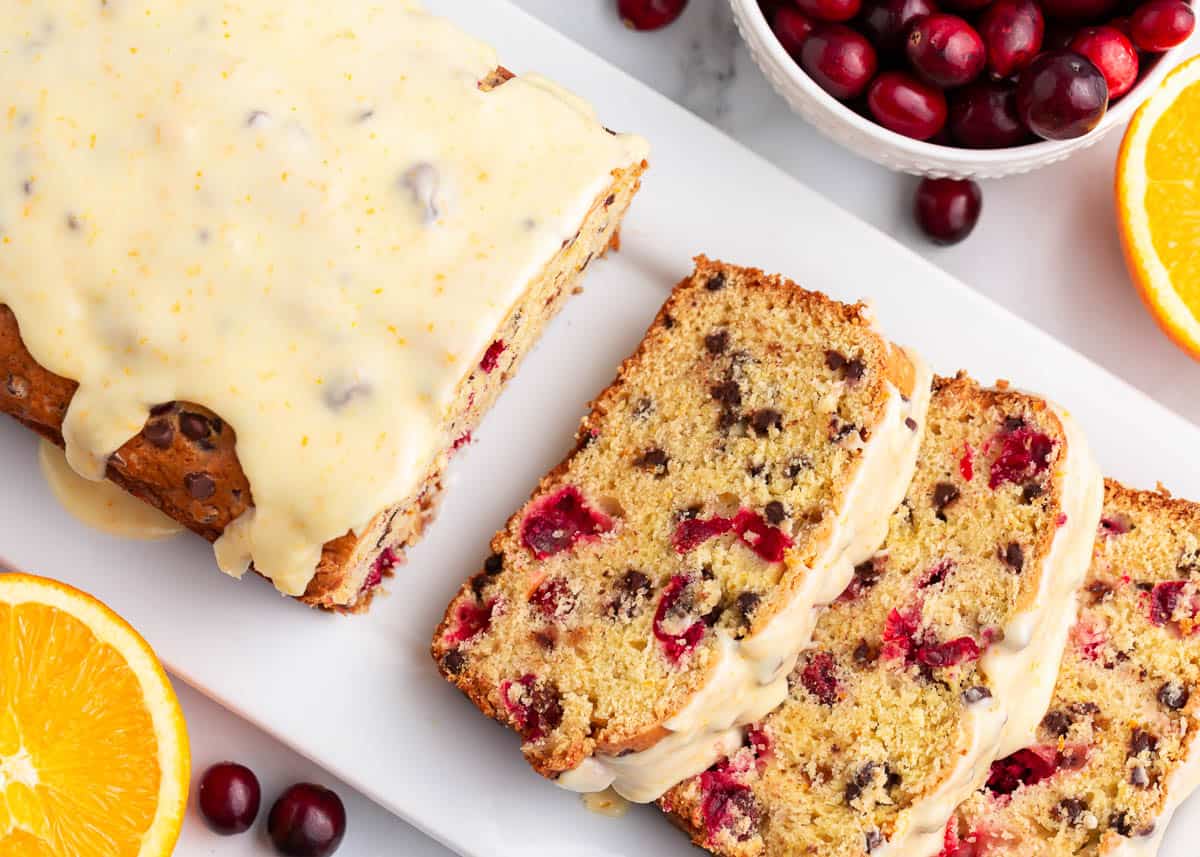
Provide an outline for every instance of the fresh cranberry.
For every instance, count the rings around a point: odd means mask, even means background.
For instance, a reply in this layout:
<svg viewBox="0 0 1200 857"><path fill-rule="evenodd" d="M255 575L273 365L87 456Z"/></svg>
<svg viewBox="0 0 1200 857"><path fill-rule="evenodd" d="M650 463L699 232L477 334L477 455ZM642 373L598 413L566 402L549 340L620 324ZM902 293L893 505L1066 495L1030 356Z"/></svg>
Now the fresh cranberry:
<svg viewBox="0 0 1200 857"><path fill-rule="evenodd" d="M494 600L479 605L472 601L463 600L454 611L455 623L453 628L446 634L445 639L447 643L460 643L470 639L489 628L495 604Z"/></svg>
<svg viewBox="0 0 1200 857"><path fill-rule="evenodd" d="M534 606L548 619L562 619L568 615L575 609L576 599L565 579L556 577L543 581L533 592L529 597L529 602Z"/></svg>
<svg viewBox="0 0 1200 857"><path fill-rule="evenodd" d="M1042 474L1049 465L1049 460L1054 448L1054 441L1044 434L1022 425L1014 429L1001 431L993 440L1000 443L1000 450L990 469L988 486L993 491L1005 483L1023 484Z"/></svg>
<svg viewBox="0 0 1200 857"><path fill-rule="evenodd" d="M588 506L578 488L567 486L535 503L522 523L522 541L537 559L545 559L570 548L578 541L592 541L612 529L613 524L610 518Z"/></svg>
<svg viewBox="0 0 1200 857"><path fill-rule="evenodd" d="M259 781L249 768L233 762L224 762L212 766L203 775L199 785L198 806L209 827L215 832L222 835L232 835L244 832L251 827L259 811L261 796Z"/></svg>
<svg viewBox="0 0 1200 857"><path fill-rule="evenodd" d="M919 184L915 199L915 214L917 222L926 235L936 243L946 245L957 243L965 239L976 226L982 207L982 194L978 184L970 180L942 179L927 179Z"/></svg>
<svg viewBox="0 0 1200 857"><path fill-rule="evenodd" d="M1163 626L1175 621L1177 615L1186 614L1185 618L1193 620L1200 611L1200 596L1187 593L1188 581L1168 581L1155 584L1149 595L1149 616L1152 623L1159 626ZM1188 625L1188 633L1194 633L1200 629L1198 625Z"/></svg>
<svg viewBox="0 0 1200 857"><path fill-rule="evenodd" d="M759 514L744 508L738 512L733 522L733 529L742 543L748 547L762 559L767 562L774 563L781 562L787 549L791 547L794 541L780 529L769 525Z"/></svg>
<svg viewBox="0 0 1200 857"><path fill-rule="evenodd" d="M919 19L910 30L906 47L908 59L919 74L930 83L943 88L948 88L966 84L978 76L986 64L987 53L984 43L978 32L964 19L954 15L939 13Z"/></svg>
<svg viewBox="0 0 1200 857"><path fill-rule="evenodd" d="M880 654L884 659L901 659L908 661L916 646L916 637L920 627L920 612L918 608L911 608L904 610L893 608L886 617L881 639L882 644Z"/></svg>
<svg viewBox="0 0 1200 857"><path fill-rule="evenodd" d="M965 636L942 643L925 643L919 646L916 651L916 658L919 663L935 668L951 667L978 659L982 653L980 648L973 638Z"/></svg>
<svg viewBox="0 0 1200 857"><path fill-rule="evenodd" d="M959 462L959 471L961 476L965 481L969 482L973 480L974 470L973 471L974 451L969 443L964 442L963 447L964 450Z"/></svg>
<svg viewBox="0 0 1200 857"><path fill-rule="evenodd" d="M945 8L960 13L974 13L987 7L994 0L941 0L940 5Z"/></svg>
<svg viewBox="0 0 1200 857"><path fill-rule="evenodd" d="M733 527L733 519L721 517L714 517L709 519L689 518L680 521L672 538L672 544L677 553L683 554L689 552L710 539L729 532Z"/></svg>
<svg viewBox="0 0 1200 857"><path fill-rule="evenodd" d="M1045 22L1041 9L1034 0L998 0L982 13L978 23L980 34L986 46L988 68L995 77L1007 78L1028 65L1042 48L1045 30Z"/></svg>
<svg viewBox="0 0 1200 857"><path fill-rule="evenodd" d="M844 25L834 24L819 28L805 41L800 53L800 64L819 86L836 98L843 100L855 98L863 92L875 74L877 67L876 52L866 37Z"/></svg>
<svg viewBox="0 0 1200 857"><path fill-rule="evenodd" d="M699 784L702 797L701 810L708 843L715 843L717 836L724 831L739 841L746 841L753 835L758 822L760 811L749 787L737 779L735 774L718 766L701 774Z"/></svg>
<svg viewBox="0 0 1200 857"><path fill-rule="evenodd" d="M818 652L811 655L801 672L801 682L807 691L824 705L832 705L839 701L841 694L841 686L837 678L835 661L832 655L826 652Z"/></svg>
<svg viewBox="0 0 1200 857"><path fill-rule="evenodd" d="M1054 51L1041 54L1020 75L1017 92L1018 111L1025 125L1037 135L1049 140L1062 140L1082 136L1096 127L1104 116L1108 103L1108 86L1103 74L1090 60L1072 51Z"/></svg>
<svg viewBox="0 0 1200 857"><path fill-rule="evenodd" d="M762 759L772 756L772 742L768 733L760 726L752 726L747 729L746 740L756 758ZM1176 693L1172 699L1184 698L1184 703L1174 706L1173 710L1178 710L1185 704L1188 693L1187 688L1182 688L1182 694ZM1164 694L1160 693L1160 699Z"/></svg>
<svg viewBox="0 0 1200 857"><path fill-rule="evenodd" d="M1071 21L1088 21L1101 19L1106 17L1113 11L1119 0L1040 0L1044 12L1048 17Z"/></svg>
<svg viewBox="0 0 1200 857"><path fill-rule="evenodd" d="M268 832L277 852L288 857L326 857L336 851L344 836L346 827L346 816L344 806L336 793L322 786L310 783L301 783L289 787L273 805L268 818Z"/></svg>
<svg viewBox="0 0 1200 857"><path fill-rule="evenodd" d="M1018 145L1028 140L1029 134L1017 114L1015 86L999 81L981 80L951 94L948 123L952 137L961 146L978 149L1004 148Z"/></svg>
<svg viewBox="0 0 1200 857"><path fill-rule="evenodd" d="M1130 17L1130 28L1133 42L1139 49L1151 52L1162 52L1181 44L1191 35L1195 27L1195 13L1185 0L1151 0L1136 9Z"/></svg>
<svg viewBox="0 0 1200 857"><path fill-rule="evenodd" d="M856 16L861 8L861 0L793 0L800 11L819 21L828 22L845 22Z"/></svg>
<svg viewBox="0 0 1200 857"><path fill-rule="evenodd" d="M686 654L698 645L705 632L705 624L699 617L680 632L676 632L676 626L690 618L691 594L688 590L690 578L684 575L677 575L672 578L664 589L652 623L652 631L661 644L666 656L671 663L676 663ZM672 623L672 630L668 631L664 624L665 620Z"/></svg>
<svg viewBox="0 0 1200 857"><path fill-rule="evenodd" d="M507 348L506 343L502 340L496 340L491 343L481 359L479 365L482 370L485 374L490 374L497 367L499 359Z"/></svg>
<svg viewBox="0 0 1200 857"><path fill-rule="evenodd" d="M620 17L627 27L642 31L660 29L674 22L682 14L689 0L618 0L617 4Z"/></svg>
<svg viewBox="0 0 1200 857"><path fill-rule="evenodd" d="M930 0L866 0L859 21L859 26L873 43L881 54L890 56L902 53L909 28L919 18L932 14L936 11Z"/></svg>
<svg viewBox="0 0 1200 857"><path fill-rule="evenodd" d="M874 80L868 90L867 99L871 114L879 124L899 134L919 140L926 140L932 137L944 126L947 115L946 97L942 91L904 72L889 71L881 74Z"/></svg>
<svg viewBox="0 0 1200 857"><path fill-rule="evenodd" d="M503 681L499 688L502 701L514 718L518 730L526 740L537 741L561 725L563 714L561 696L556 685L550 682L540 683L533 674L525 674L515 681Z"/></svg>
<svg viewBox="0 0 1200 857"><path fill-rule="evenodd" d="M1087 27L1079 31L1070 44L1070 49L1092 61L1104 76L1108 86L1110 100L1114 100L1124 95L1132 88L1138 77L1139 65L1138 55L1128 37L1112 26Z"/></svg>
<svg viewBox="0 0 1200 857"><path fill-rule="evenodd" d="M772 18L772 28L781 45L790 56L797 57L804 42L814 30L814 24L809 18L798 10L790 6L783 6L776 11Z"/></svg>
<svg viewBox="0 0 1200 857"><path fill-rule="evenodd" d="M1056 748L1047 746L1022 749L1003 759L993 762L986 787L989 791L999 794L1010 794L1023 785L1034 785L1052 776L1059 768L1058 752Z"/></svg>

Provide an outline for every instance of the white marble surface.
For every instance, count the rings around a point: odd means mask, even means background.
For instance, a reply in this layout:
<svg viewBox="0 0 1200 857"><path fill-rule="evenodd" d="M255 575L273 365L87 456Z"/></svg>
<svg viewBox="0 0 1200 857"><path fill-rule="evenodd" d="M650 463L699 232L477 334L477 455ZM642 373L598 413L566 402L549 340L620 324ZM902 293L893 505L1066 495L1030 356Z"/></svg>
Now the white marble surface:
<svg viewBox="0 0 1200 857"><path fill-rule="evenodd" d="M933 248L918 235L909 213L914 179L894 174L842 151L792 115L763 79L739 41L724 0L693 0L681 21L657 34L625 31L615 16L615 0L514 0L521 7L686 106L831 199L922 254L1003 305L1036 324L1188 418L1200 423L1200 401L1190 385L1200 383L1200 367L1169 343L1143 310L1125 275L1114 224L1111 185L1119 133L1067 162L1031 175L984 183L984 214L972 238L955 248ZM265 802L290 782L307 778L338 789L349 809L349 832L338 856L429 855L444 857L450 853L232 714L183 687L181 694L189 723L196 774L213 761L231 757L253 767L263 781ZM272 852L259 834L226 839L208 833L192 807L176 854L182 856L258 857ZM721 165L697 165L697 175ZM515 71L525 71L516 57L509 58Z"/></svg>

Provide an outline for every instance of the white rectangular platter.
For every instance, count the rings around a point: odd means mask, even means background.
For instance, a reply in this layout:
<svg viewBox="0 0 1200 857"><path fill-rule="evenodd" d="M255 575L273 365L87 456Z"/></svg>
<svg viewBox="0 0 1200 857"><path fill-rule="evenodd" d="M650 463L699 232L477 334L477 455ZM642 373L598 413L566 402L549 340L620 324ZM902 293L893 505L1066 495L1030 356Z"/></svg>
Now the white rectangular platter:
<svg viewBox="0 0 1200 857"><path fill-rule="evenodd" d="M869 298L892 339L918 347L943 374L963 367L982 381L1004 378L1062 401L1083 425L1107 474L1143 487L1161 480L1179 495L1200 498L1200 430L816 195L688 113L501 0L431 0L430 7L495 45L511 69L549 73L595 103L607 125L644 133L654 145L651 170L624 230L622 252L594 266L582 295L572 299L452 469L447 500L431 530L366 617L348 618L317 614L284 600L260 580L233 581L216 572L209 546L191 536L151 545L120 541L85 529L60 510L37 474L34 437L13 423L1 422L0 555L20 568L68 581L103 598L141 630L175 674L290 744L435 838L467 855L683 855L696 853L654 808L639 808L620 821L596 815L525 767L515 736L486 720L439 677L428 654L429 637L451 594L486 554L489 537L526 496L540 475L563 456L587 401L608 383L696 252L777 271L841 299ZM1200 831L1200 805L1180 812L1163 853L1183 857Z"/></svg>

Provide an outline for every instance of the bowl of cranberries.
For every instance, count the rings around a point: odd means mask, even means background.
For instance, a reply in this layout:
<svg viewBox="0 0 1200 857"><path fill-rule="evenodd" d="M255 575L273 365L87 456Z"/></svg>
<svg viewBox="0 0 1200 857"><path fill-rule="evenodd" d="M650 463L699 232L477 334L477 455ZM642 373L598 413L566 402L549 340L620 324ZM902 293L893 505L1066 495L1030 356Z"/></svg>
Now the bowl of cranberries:
<svg viewBox="0 0 1200 857"><path fill-rule="evenodd" d="M1107 131L1126 122L1167 71L1179 61L1196 26L1195 0L731 0L738 26L763 72L792 108L827 135L861 155L893 169L936 177L995 177L1024 172L1058 161L1100 139Z"/></svg>

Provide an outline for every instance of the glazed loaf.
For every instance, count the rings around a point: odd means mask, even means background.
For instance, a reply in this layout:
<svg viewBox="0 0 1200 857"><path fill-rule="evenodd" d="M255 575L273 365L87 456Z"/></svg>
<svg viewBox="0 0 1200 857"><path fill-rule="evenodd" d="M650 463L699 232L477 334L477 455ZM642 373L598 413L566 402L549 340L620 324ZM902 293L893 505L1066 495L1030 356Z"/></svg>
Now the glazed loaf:
<svg viewBox="0 0 1200 857"><path fill-rule="evenodd" d="M379 583L402 558L404 549L417 539L433 511L440 488L440 475L454 449L466 440L550 318L559 310L591 262L618 244L618 226L640 184L644 161L612 173L611 184L598 196L573 237L568 239L508 311L487 349L475 357L474 368L463 377L441 431L446 446L425 475L421 488L378 513L362 532L351 531L324 544L316 573L299 600L316 607L347 611L364 610ZM205 407L189 402L163 402L153 409L142 431L120 447L108 462L107 477L209 541L215 541L232 522L254 505L253 489L238 461L236 428ZM24 345L15 314L0 302L0 409L46 438L63 446L62 424L77 384L40 366ZM499 87L513 76L499 68L478 85L485 91Z"/></svg>

